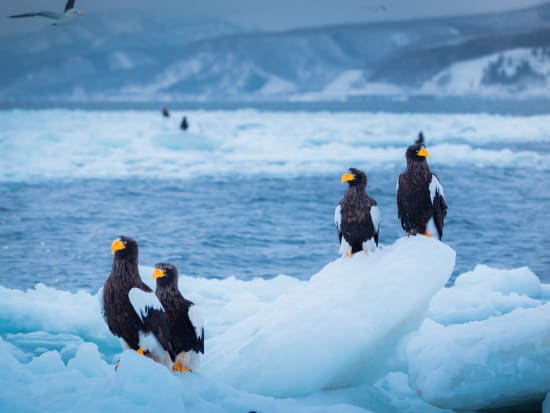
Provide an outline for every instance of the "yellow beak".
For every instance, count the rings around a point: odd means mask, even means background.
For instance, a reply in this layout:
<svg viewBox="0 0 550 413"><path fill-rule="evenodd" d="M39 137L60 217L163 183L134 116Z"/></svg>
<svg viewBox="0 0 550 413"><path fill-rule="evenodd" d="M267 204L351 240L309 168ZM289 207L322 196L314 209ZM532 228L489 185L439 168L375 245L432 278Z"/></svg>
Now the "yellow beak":
<svg viewBox="0 0 550 413"><path fill-rule="evenodd" d="M166 275L165 271L161 269L157 268L155 268L152 274L152 278L155 279L165 277Z"/></svg>
<svg viewBox="0 0 550 413"><path fill-rule="evenodd" d="M351 181L355 179L355 175L348 172L342 175L341 180L342 183Z"/></svg>
<svg viewBox="0 0 550 413"><path fill-rule="evenodd" d="M115 239L112 243L111 248L112 253L114 253L125 248L125 246L123 242L119 239Z"/></svg>
<svg viewBox="0 0 550 413"><path fill-rule="evenodd" d="M427 158L429 155L429 153L425 147L422 147L417 153L417 155L423 157Z"/></svg>

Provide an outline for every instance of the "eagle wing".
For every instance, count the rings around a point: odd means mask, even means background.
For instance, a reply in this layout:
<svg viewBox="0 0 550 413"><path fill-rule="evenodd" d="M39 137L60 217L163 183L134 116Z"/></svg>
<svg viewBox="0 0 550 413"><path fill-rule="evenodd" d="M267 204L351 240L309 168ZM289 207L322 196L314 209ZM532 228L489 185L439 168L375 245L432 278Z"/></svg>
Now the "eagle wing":
<svg viewBox="0 0 550 413"><path fill-rule="evenodd" d="M342 220L341 211L341 206L339 203L335 209L334 218L334 220L339 240L340 243L342 239L341 224Z"/></svg>
<svg viewBox="0 0 550 413"><path fill-rule="evenodd" d="M151 290L147 291L138 287L130 288L128 295L129 300L134 310L142 322L146 331L152 332L164 349L166 349L172 356L173 352L170 343L170 335L166 313L164 308L158 298Z"/></svg>
<svg viewBox="0 0 550 413"><path fill-rule="evenodd" d="M50 18L54 19L58 19L62 17L64 15L59 13L47 11L41 11L43 12L27 13L20 14L8 16L10 18L16 18L33 17L37 17L37 16Z"/></svg>
<svg viewBox="0 0 550 413"><path fill-rule="evenodd" d="M443 188L439 180L435 174L433 174L429 187L430 193L430 197L432 202L433 210L433 216L434 222L439 233L439 239L442 239L443 232L444 220L446 216L448 208L444 198L444 193Z"/></svg>
<svg viewBox="0 0 550 413"><path fill-rule="evenodd" d="M380 213L376 203L373 199L374 205L371 206L370 211L370 215L374 230L374 238L376 245L377 247L378 245L379 235Z"/></svg>
<svg viewBox="0 0 550 413"><path fill-rule="evenodd" d="M193 325L197 339L197 342L193 349L198 352L204 353L204 328L201 313L196 309L195 305L191 305L188 311L188 315L192 325Z"/></svg>
<svg viewBox="0 0 550 413"><path fill-rule="evenodd" d="M64 11L67 12L69 10L74 8L74 6L75 0L68 0L66 4L65 9Z"/></svg>
<svg viewBox="0 0 550 413"><path fill-rule="evenodd" d="M403 230L407 230L405 223L405 213L406 209L404 203L404 194L400 185L401 175L400 176L397 181L396 188L397 209L398 213L398 218L400 219Z"/></svg>

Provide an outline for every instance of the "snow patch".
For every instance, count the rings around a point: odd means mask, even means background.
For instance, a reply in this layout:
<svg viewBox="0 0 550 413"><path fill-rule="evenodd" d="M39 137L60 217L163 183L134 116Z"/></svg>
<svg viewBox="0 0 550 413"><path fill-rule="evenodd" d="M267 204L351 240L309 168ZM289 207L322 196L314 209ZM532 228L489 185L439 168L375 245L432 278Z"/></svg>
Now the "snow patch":
<svg viewBox="0 0 550 413"><path fill-rule="evenodd" d="M548 97L550 88L550 50L540 48L518 48L453 64L433 77L422 86L420 93L439 95L456 95L524 97Z"/></svg>

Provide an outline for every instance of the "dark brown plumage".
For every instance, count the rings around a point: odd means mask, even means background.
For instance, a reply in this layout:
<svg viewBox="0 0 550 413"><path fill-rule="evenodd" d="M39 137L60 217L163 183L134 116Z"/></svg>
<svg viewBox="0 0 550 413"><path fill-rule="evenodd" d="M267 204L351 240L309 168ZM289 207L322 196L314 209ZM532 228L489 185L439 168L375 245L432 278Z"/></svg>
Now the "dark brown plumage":
<svg viewBox="0 0 550 413"><path fill-rule="evenodd" d="M103 316L111 332L116 336L122 339L124 345L137 351L141 348L144 352L159 361L165 363L164 356L162 350L167 351L171 359L175 356L171 346L167 317L160 303L150 288L140 278L138 267L138 245L136 241L128 237L122 236L114 241L111 248L114 254L112 270L103 287ZM163 349L156 348L144 337L152 334Z"/></svg>
<svg viewBox="0 0 550 413"><path fill-rule="evenodd" d="M423 143L417 143L408 147L406 152L407 170L399 175L397 190L397 199L398 215L403 229L410 235L423 234L436 236L441 240L443 233L443 227L448 208L445 201L442 187L437 176L430 171L426 159L429 154Z"/></svg>
<svg viewBox="0 0 550 413"><path fill-rule="evenodd" d="M340 253L350 255L358 251L371 249L375 249L378 245L379 231L379 212L376 201L368 196L366 192L367 181L367 177L365 173L355 168L350 168L348 173L344 174L341 178L342 182L347 182L349 186L346 192L336 208L335 213L335 221L340 242Z"/></svg>
<svg viewBox="0 0 550 413"><path fill-rule="evenodd" d="M180 125L180 129L184 130L184 131L188 129L189 125L187 120L185 116L184 116L182 120Z"/></svg>
<svg viewBox="0 0 550 413"><path fill-rule="evenodd" d="M156 279L156 288L155 293L165 309L167 315L172 347L176 355L176 364L173 369L177 370L179 365L183 370L193 367L194 359L199 355L196 353L204 353L204 329L202 325L202 321L194 305L194 303L184 298L178 287L178 270L174 265L167 263L157 263L152 277Z"/></svg>

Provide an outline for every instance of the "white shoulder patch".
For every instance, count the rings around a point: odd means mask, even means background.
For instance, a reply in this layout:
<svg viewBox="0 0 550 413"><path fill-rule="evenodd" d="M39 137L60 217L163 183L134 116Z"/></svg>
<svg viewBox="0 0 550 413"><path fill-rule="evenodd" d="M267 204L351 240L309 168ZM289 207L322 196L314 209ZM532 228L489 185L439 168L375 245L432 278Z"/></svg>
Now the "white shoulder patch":
<svg viewBox="0 0 550 413"><path fill-rule="evenodd" d="M341 219L342 221L341 214L341 207L339 203L335 209L334 219L337 230L340 232L341 224Z"/></svg>
<svg viewBox="0 0 550 413"><path fill-rule="evenodd" d="M344 237L342 237L339 250L339 254L342 256L347 256L350 252L351 254L352 249L351 245L348 243Z"/></svg>
<svg viewBox="0 0 550 413"><path fill-rule="evenodd" d="M433 204L436 194L439 192L440 196L444 197L443 188L438 179L435 175L432 175L432 178L429 186L430 196L432 203Z"/></svg>
<svg viewBox="0 0 550 413"><path fill-rule="evenodd" d="M144 318L148 316L149 309L153 309L163 311L165 310L157 297L153 292L147 292L135 287L130 290L128 294L130 302L136 313L140 318L142 322Z"/></svg>
<svg viewBox="0 0 550 413"><path fill-rule="evenodd" d="M195 305L191 305L188 311L188 315L191 322L195 330L197 338L200 339L202 336L204 327L203 324L202 317L199 311L197 310Z"/></svg>
<svg viewBox="0 0 550 413"><path fill-rule="evenodd" d="M370 210L370 214L374 229L377 234L379 230L380 216L379 208L376 206L371 206Z"/></svg>

